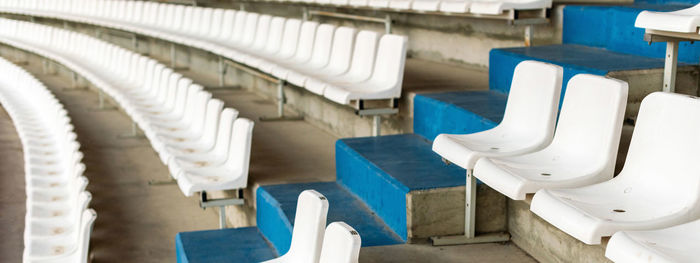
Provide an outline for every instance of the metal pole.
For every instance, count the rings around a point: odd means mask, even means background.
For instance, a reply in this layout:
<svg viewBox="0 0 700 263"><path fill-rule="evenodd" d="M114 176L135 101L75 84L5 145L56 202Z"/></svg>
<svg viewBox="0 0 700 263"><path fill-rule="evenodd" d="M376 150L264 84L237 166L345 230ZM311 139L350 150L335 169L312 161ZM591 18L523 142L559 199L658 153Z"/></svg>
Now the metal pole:
<svg viewBox="0 0 700 263"><path fill-rule="evenodd" d="M132 46L134 51L137 52L139 51L138 42L137 36L135 35L136 34L132 35Z"/></svg>
<svg viewBox="0 0 700 263"><path fill-rule="evenodd" d="M220 206L220 218L219 223L220 229L222 229L226 228L226 217L225 206Z"/></svg>
<svg viewBox="0 0 700 263"><path fill-rule="evenodd" d="M666 51L665 62L663 84L663 92L675 92L675 86L677 69L678 51L678 41L667 41Z"/></svg>
<svg viewBox="0 0 700 263"><path fill-rule="evenodd" d="M533 29L534 25L530 24L526 26L524 30L524 44L527 48L528 47L532 46L532 42L534 31L533 33Z"/></svg>
<svg viewBox="0 0 700 263"><path fill-rule="evenodd" d="M77 74L74 72L72 72L72 82L71 87L73 88L77 88Z"/></svg>
<svg viewBox="0 0 700 263"><path fill-rule="evenodd" d="M137 127L136 123L132 121L131 130L132 135L131 133L131 135L135 137L137 136Z"/></svg>
<svg viewBox="0 0 700 263"><path fill-rule="evenodd" d="M386 34L390 34L392 33L391 28L392 21L390 15L387 14L385 17L385 22L384 20L385 26L385 30Z"/></svg>
<svg viewBox="0 0 700 263"><path fill-rule="evenodd" d="M283 80L279 80L278 83L278 109L278 117L282 118L283 116L284 118L284 109L285 99L284 88L285 84Z"/></svg>
<svg viewBox="0 0 700 263"><path fill-rule="evenodd" d="M104 96L102 90L98 89L98 109L104 109Z"/></svg>
<svg viewBox="0 0 700 263"><path fill-rule="evenodd" d="M466 188L465 211L465 238L471 239L475 237L475 226L476 190L476 179L473 175L473 169L467 169L466 180Z"/></svg>
<svg viewBox="0 0 700 263"><path fill-rule="evenodd" d="M42 59L42 70L43 74L48 74L48 64L46 59Z"/></svg>
<svg viewBox="0 0 700 263"><path fill-rule="evenodd" d="M225 85L225 81L226 67L227 67L223 57L219 56L219 85L220 87L224 87Z"/></svg>
<svg viewBox="0 0 700 263"><path fill-rule="evenodd" d="M379 115L373 115L373 127L372 136L379 136L381 133L381 116Z"/></svg>
<svg viewBox="0 0 700 263"><path fill-rule="evenodd" d="M170 49L170 67L174 69L176 65L176 53L175 46L172 42L171 44Z"/></svg>

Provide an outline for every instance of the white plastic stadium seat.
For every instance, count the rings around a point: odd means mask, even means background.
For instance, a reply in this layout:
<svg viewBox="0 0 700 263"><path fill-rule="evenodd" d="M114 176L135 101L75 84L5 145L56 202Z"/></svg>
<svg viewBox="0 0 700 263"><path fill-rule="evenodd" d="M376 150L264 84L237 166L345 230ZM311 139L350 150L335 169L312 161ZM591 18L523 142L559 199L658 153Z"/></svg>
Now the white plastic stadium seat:
<svg viewBox="0 0 700 263"><path fill-rule="evenodd" d="M299 195L297 205L292 234L291 244L287 253L277 258L271 260L265 261L265 263L300 262L319 262L322 247L328 209L329 209L328 201L325 196L314 190L305 190Z"/></svg>
<svg viewBox="0 0 700 263"><path fill-rule="evenodd" d="M340 82L334 82L326 87L323 94L328 99L340 104L348 104L354 100L372 100L400 98L407 47L407 39L403 36L389 34L385 34L380 39L373 70L369 79L361 82L355 82L356 79L351 78Z"/></svg>
<svg viewBox="0 0 700 263"><path fill-rule="evenodd" d="M635 27L642 28L666 31L682 33L699 33L698 28L700 25L700 4L695 5L695 6L677 11L667 12L641 11L637 17L635 23Z"/></svg>
<svg viewBox="0 0 700 263"><path fill-rule="evenodd" d="M323 244L320 257L320 263L357 263L359 258L359 253L361 245L361 238L357 231L350 226L343 222L333 222L326 228L323 240Z"/></svg>
<svg viewBox="0 0 700 263"><path fill-rule="evenodd" d="M198 167L194 167L189 169L185 168L178 177L178 184L183 193L187 196L191 196L195 192L199 192L207 190L220 190L241 189L246 188L250 156L252 133L254 123L250 120L241 118L236 120L233 125L232 136L228 150L228 155L224 162L218 165L210 165L208 161L197 163Z"/></svg>
<svg viewBox="0 0 700 263"><path fill-rule="evenodd" d="M381 36L369 31L359 33L354 43L354 33L345 28L339 28L334 35L334 25L320 25L316 22L263 15L251 12L187 6L150 2L73 0L74 8L57 8L69 0L50 1L40 0L41 4L8 4L4 11L75 21L137 33L205 50L276 77L282 83L291 83L341 104L346 104L354 100L378 100L400 98L405 60L406 38L395 35ZM299 2L326 4L370 5L398 9L414 9L424 11L437 11L441 2L430 0L366 0L355 1L304 0ZM171 59L174 66L176 50L172 45ZM119 97L121 92L109 93L111 97ZM147 93L151 98L161 93ZM331 54L327 56L329 42L331 46ZM161 101L148 101L156 106ZM375 38L380 38L381 45L377 45ZM332 87L326 95L326 87ZM327 36L333 34L333 41Z"/></svg>
<svg viewBox="0 0 700 263"><path fill-rule="evenodd" d="M136 136L136 127L140 127L163 162L168 165L174 178L184 173L183 182L178 182L184 194L191 195L195 192L211 190L230 190L244 188L247 183L250 145L252 134L252 122L245 119L236 119L239 113L233 109L224 109L222 100L212 99L211 94L182 75L150 58L82 34L47 26L5 19L0 19L0 42L46 57L71 69L111 97L132 119L134 123L132 130ZM46 142L45 138L33 138L27 141L27 152L60 152L69 158L55 160L49 157L32 157L37 161L27 166L29 171L43 176L41 180L53 174L71 174L82 171L79 164L82 154L71 154L65 149L74 149L71 143L66 143L67 148L43 147ZM187 32L200 32L199 27L207 27L214 19L216 10L205 8L189 8L181 8L187 20L197 25L184 25L175 27L182 31L176 33L182 37ZM179 9L167 4L144 3L149 7L142 12L149 14L158 14L157 18L144 22L150 25L167 26L168 17L177 15ZM194 164L205 170L181 168L173 160L192 158L196 156L208 156L209 165ZM38 225L29 233L43 235L60 226L46 226L32 221L28 225ZM124 16L123 11L129 7L121 4L107 9L115 11L104 19ZM241 21L258 21L258 14L235 12ZM197 33L198 38L218 34L211 28L207 32ZM44 185L57 183L68 187L72 181L51 182L37 181ZM252 41L252 33L250 37L237 35L239 42ZM234 19L227 12L222 12L221 19ZM69 131L66 136L74 140L74 134ZM66 228L60 232L74 231Z"/></svg>
<svg viewBox="0 0 700 263"><path fill-rule="evenodd" d="M605 251L606 257L617 263L653 262L654 263L690 263L698 261L698 251L700 251L700 237L696 234L700 232L700 219L692 222L663 229L643 231L623 231L615 233L609 241Z"/></svg>
<svg viewBox="0 0 700 263"><path fill-rule="evenodd" d="M542 150L527 154L509 157L492 157L479 159L474 168L474 176L494 189L514 200L524 200L527 194L532 194L541 189L578 187L610 180L613 176L627 100L628 86L626 82L594 75L579 74L569 80L552 143Z"/></svg>
<svg viewBox="0 0 700 263"><path fill-rule="evenodd" d="M700 131L700 99L691 96L668 93L656 92L647 96L642 102L631 141L625 164L620 174L611 180L601 183L583 187L557 190L544 189L537 192L532 201L531 210L545 220L561 230L587 244L599 244L602 237L610 236L619 231L659 229L692 221L700 217L700 177L697 173L700 169L700 141L696 139Z"/></svg>
<svg viewBox="0 0 700 263"><path fill-rule="evenodd" d="M482 157L512 156L536 151L549 145L552 139L560 97L562 81L563 69L558 66L541 62L531 61L524 61L517 65L515 69L503 119L499 125L489 130L472 134L461 135L445 134L438 135L434 141L432 149L446 160L468 170L472 170L477 160Z"/></svg>
<svg viewBox="0 0 700 263"><path fill-rule="evenodd" d="M26 211L25 218L23 262L54 262L58 263L87 262L88 248L92 225L96 215L94 211L88 208L91 197L90 193L85 191L88 181L83 175L86 166L81 163L83 155L66 111L57 99L38 80L22 69L5 60L0 58L0 103L12 120L21 140L24 155L26 191ZM0 28L0 32L14 30L15 23L4 23Z"/></svg>

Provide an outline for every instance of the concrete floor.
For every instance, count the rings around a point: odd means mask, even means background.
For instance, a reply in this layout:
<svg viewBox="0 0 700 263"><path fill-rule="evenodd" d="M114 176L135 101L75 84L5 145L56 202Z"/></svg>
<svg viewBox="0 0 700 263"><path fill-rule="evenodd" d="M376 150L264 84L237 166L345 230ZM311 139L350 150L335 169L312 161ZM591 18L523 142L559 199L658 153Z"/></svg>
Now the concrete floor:
<svg viewBox="0 0 700 263"><path fill-rule="evenodd" d="M216 210L200 210L197 197L185 198L175 185L149 186L147 181L168 179L167 170L145 139L120 139L117 135L129 131L130 119L118 110L96 110L97 97L94 91L63 89L69 85L68 78L42 74L38 62L33 60L27 68L53 91L70 113L85 155L86 175L90 180L88 189L93 195L92 207L98 214L91 242L95 262L175 262L174 237L177 232L217 228L218 215ZM252 185L292 182L334 180L334 143L337 138L306 122L258 122L256 117L275 114L275 106L272 102L246 90L212 90L214 97L224 100L228 106L238 109L242 116L256 120L252 151L250 179ZM23 164L20 142L6 114L0 110L0 192L0 226L0 262L21 262L24 211ZM363 248L361 252L361 262L534 262L534 260L514 245L489 244L462 246L434 247L424 243L394 246ZM212 85L215 81L190 72L182 72L199 83Z"/></svg>

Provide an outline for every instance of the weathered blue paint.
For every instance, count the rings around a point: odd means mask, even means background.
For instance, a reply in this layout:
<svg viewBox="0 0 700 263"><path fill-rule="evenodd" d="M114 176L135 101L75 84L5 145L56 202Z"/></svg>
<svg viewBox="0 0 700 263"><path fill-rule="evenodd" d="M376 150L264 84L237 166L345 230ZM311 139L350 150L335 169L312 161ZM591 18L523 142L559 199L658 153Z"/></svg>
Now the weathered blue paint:
<svg viewBox="0 0 700 263"><path fill-rule="evenodd" d="M271 259L277 257L277 255L272 247L265 239L256 227L241 228L184 232L176 234L176 251L178 263L255 263Z"/></svg>
<svg viewBox="0 0 700 263"><path fill-rule="evenodd" d="M654 43L650 45L643 38L645 29L633 27L637 16L643 10L668 11L673 11L689 7L688 4L677 5L673 4L650 4L643 3L625 6L565 6L563 16L563 44L576 44L602 48L616 52L654 58L661 58L665 57L666 43ZM697 64L700 57L700 43L681 42L679 50L679 61L688 63ZM609 59L600 62L603 66L610 63Z"/></svg>
<svg viewBox="0 0 700 263"><path fill-rule="evenodd" d="M641 69L664 68L664 59L646 57L613 52L604 49L579 45L565 44L561 45L552 45L521 48L492 49L490 53L490 60L489 77L490 89L507 93L510 87L515 66L520 62L526 60L536 60L559 65L564 68L563 92L565 90L568 80L576 74L585 73L599 75L605 75L609 72L614 71L637 70Z"/></svg>
<svg viewBox="0 0 700 263"><path fill-rule="evenodd" d="M483 131L494 127L501 121L504 113L507 96L500 92L488 91L471 91L467 92L452 92L432 93L416 95L414 99L414 121L413 125L414 133L421 135L430 140L434 140L436 136L442 133L459 134L465 134Z"/></svg>
<svg viewBox="0 0 700 263"><path fill-rule="evenodd" d="M258 212L257 223L261 231L281 255L287 252L291 243L292 229L296 212L297 198L302 191L309 189L316 190L325 196L329 203L329 209L327 223L342 221L347 223L357 230L362 238L362 246L368 246L391 245L405 242L395 233L359 199L336 182L317 182L313 183L286 184L261 186L257 191L257 211L269 211L262 214Z"/></svg>
<svg viewBox="0 0 700 263"><path fill-rule="evenodd" d="M431 142L416 134L405 134L376 137L340 139L336 144L336 159L337 181L356 195L393 229L402 239L406 239L407 233L406 212L406 196L410 191L459 186L465 184L465 171L457 166L448 166L441 162L441 158L431 150Z"/></svg>

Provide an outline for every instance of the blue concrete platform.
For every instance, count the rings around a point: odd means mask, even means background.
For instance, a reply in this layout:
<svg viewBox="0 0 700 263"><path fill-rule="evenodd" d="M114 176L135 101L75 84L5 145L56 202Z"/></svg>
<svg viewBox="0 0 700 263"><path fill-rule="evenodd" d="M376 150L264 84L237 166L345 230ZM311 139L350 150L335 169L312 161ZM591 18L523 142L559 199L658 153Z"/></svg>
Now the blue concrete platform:
<svg viewBox="0 0 700 263"><path fill-rule="evenodd" d="M176 237L176 244L177 262L180 263L247 263L259 262L277 257L274 249L256 227L243 228L186 232L178 233Z"/></svg>
<svg viewBox="0 0 700 263"><path fill-rule="evenodd" d="M344 221L357 230L362 238L362 246L392 245L406 242L386 224L357 197L336 182L317 182L312 183L285 184L261 186L257 191L257 224L259 229L272 244L280 254L286 253L290 245L298 196L303 190L312 189L318 191L326 197L330 206L326 222Z"/></svg>
<svg viewBox="0 0 700 263"><path fill-rule="evenodd" d="M495 127L502 120L506 105L507 97L504 93L492 91L472 91L468 92L453 92L431 93L416 95L414 99L414 111L413 132L420 135L432 141L438 135L442 133L459 134L465 134L483 131Z"/></svg>
<svg viewBox="0 0 700 263"><path fill-rule="evenodd" d="M637 16L643 10L649 10L667 12L688 8L698 2L694 0L692 4L680 2L662 3L667 1L656 0L647 2L637 2L633 5L617 6L580 6L572 5L564 7L563 16L563 43L583 45L594 47L604 48L610 51L654 58L664 58L666 43L654 43L650 45L643 38L645 29L633 27ZM700 43L681 42L679 46L679 61L689 63L697 64L700 56Z"/></svg>
<svg viewBox="0 0 700 263"><path fill-rule="evenodd" d="M432 142L416 134L405 134L376 137L352 138L338 140L336 144L336 159L337 181L356 195L380 217L394 231L403 239L407 239L407 225L406 196L410 191L461 186L465 184L465 171L456 166L448 166L441 162L441 158L431 150Z"/></svg>
<svg viewBox="0 0 700 263"><path fill-rule="evenodd" d="M529 47L494 49L490 51L489 84L491 90L507 93L510 88L514 70L517 64L525 60L536 60L559 65L564 68L564 89L562 93L563 98L568 80L576 74L585 73L605 76L608 72L660 68L664 68L664 60L660 58L653 58L610 51L605 49L580 45L563 44L561 45L552 45ZM679 63L681 67L687 64Z"/></svg>

